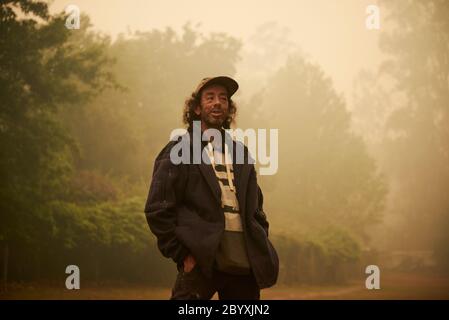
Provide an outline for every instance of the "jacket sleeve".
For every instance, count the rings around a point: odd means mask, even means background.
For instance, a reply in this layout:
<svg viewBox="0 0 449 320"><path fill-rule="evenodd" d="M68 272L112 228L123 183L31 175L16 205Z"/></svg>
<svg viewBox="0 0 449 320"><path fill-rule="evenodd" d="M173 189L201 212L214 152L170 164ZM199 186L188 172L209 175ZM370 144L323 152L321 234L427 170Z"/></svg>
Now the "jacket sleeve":
<svg viewBox="0 0 449 320"><path fill-rule="evenodd" d="M257 189L258 205L254 216L256 220L263 228L268 236L269 226L269 222L267 221L267 217L264 211L263 206L263 194L260 187L257 183L257 178L256 181ZM253 173L256 177L257 173L256 173L255 169L253 169Z"/></svg>
<svg viewBox="0 0 449 320"><path fill-rule="evenodd" d="M157 239L158 248L165 257L173 259L179 265L189 253L188 248L183 245L177 238L175 232L177 217L177 208L181 205L183 185L186 178L184 171L185 167L181 165L175 165L171 162L167 146L159 155L155 162L151 185L145 207L146 218L151 230Z"/></svg>

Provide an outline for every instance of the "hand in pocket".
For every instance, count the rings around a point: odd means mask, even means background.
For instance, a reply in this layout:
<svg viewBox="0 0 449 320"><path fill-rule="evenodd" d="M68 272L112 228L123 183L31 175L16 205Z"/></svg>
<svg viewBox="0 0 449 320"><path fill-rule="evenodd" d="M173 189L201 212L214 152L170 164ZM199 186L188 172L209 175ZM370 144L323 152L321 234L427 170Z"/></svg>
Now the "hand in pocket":
<svg viewBox="0 0 449 320"><path fill-rule="evenodd" d="M183 262L183 266L184 272L188 272L192 271L196 264L196 262L193 256L189 254L184 260Z"/></svg>

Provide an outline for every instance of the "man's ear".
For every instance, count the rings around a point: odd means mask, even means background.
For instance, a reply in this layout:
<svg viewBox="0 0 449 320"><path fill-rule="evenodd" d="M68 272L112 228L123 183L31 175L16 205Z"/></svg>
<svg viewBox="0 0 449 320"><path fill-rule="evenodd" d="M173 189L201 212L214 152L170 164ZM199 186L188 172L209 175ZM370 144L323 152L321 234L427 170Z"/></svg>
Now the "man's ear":
<svg viewBox="0 0 449 320"><path fill-rule="evenodd" d="M194 109L195 114L199 116L201 113L201 106L199 105L197 105Z"/></svg>

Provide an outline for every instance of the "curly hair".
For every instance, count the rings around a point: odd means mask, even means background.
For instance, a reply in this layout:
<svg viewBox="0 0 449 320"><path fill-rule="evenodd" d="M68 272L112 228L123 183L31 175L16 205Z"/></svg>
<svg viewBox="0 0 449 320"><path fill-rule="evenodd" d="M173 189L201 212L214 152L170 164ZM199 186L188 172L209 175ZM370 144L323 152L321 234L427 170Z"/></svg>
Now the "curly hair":
<svg viewBox="0 0 449 320"><path fill-rule="evenodd" d="M194 112L195 108L200 105L201 95L201 91L197 93L193 92L185 101L183 109L183 123L187 125L188 127L192 129L193 121L197 120L201 120L201 117ZM237 110L236 104L232 99L228 97L229 107L228 112L228 116L223 124L223 129L230 129L230 125L234 122Z"/></svg>

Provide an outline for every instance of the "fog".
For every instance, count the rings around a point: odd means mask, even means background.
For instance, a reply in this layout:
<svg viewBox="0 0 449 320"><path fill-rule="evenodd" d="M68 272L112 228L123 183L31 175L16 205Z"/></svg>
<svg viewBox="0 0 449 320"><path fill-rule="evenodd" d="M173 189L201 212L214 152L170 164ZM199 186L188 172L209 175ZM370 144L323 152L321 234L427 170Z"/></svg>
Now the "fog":
<svg viewBox="0 0 449 320"><path fill-rule="evenodd" d="M285 59L290 50L301 50L322 67L332 79L337 90L350 99L353 82L361 69L376 69L381 61L382 56L377 43L380 31L365 28L366 10L367 6L378 2L367 0L351 0L335 1L323 0L313 1L301 0L279 1L255 0L243 1L231 0L221 4L212 4L206 0L182 1L157 1L133 0L129 1L111 0L80 0L75 2L54 0L50 8L52 12L62 11L68 4L75 4L90 16L95 29L115 37L120 33L132 32L137 30L142 31L170 27L180 32L185 23L190 22L194 25L199 25L199 29L202 33L223 32L243 41L243 55L237 71L240 80L248 79L242 87L242 93L251 91L252 86L257 87L256 80L247 74L255 72L266 77L270 71ZM248 59L253 51L259 52L265 50L272 49L270 60L264 59L256 62ZM260 28L268 24L266 32L270 39L260 38ZM275 58L277 65L271 64Z"/></svg>
<svg viewBox="0 0 449 320"><path fill-rule="evenodd" d="M167 144L171 130L184 127L182 116L184 102L203 77L222 74L234 77L241 87L233 98L237 105L237 116L233 128L278 129L278 170L272 175L257 176L264 195L264 206L270 225L270 235L281 257L280 285L343 284L353 278L362 281L366 265L378 265L380 269L437 276L449 270L449 91L449 2L436 0L420 1L309 0L295 1L227 1L219 4L206 1L53 1L49 4L50 18L45 16L46 7L32 12L47 22L22 26L17 16L7 21L15 28L2 28L2 61L1 96L4 106L0 120L2 156L0 166L2 176L0 240L3 250L4 280L21 281L59 278L58 271L72 259L77 260L89 281L118 280L168 286L171 282L168 260L161 257L142 211L151 180L155 156ZM83 14L79 31L64 28L64 16L58 16L68 4L76 4ZM366 8L379 8L379 29L366 27L373 14Z"/></svg>

